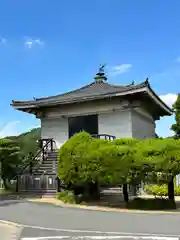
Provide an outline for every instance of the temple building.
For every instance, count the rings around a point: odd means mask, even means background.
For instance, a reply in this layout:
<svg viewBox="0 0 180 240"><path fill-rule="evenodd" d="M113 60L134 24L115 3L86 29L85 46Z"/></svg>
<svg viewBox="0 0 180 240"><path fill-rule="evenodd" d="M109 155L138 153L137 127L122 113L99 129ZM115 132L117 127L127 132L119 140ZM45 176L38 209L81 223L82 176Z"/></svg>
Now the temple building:
<svg viewBox="0 0 180 240"><path fill-rule="evenodd" d="M59 148L63 144L74 134L83 130L96 137L103 137L110 140L115 138L131 138L131 137L139 139L150 138L156 138L155 129L156 127L155 122L164 116L168 116L172 115L172 110L162 101L151 87L148 79L138 84L132 83L128 85L115 85L108 82L104 70L103 66L101 66L98 73L95 76L92 82L78 89L54 96L39 98L27 101L12 101L12 107L17 110L33 114L41 120L41 135L42 147L46 145L46 148L50 143L50 151L53 151L53 143ZM53 168L53 173L55 176L56 170L56 162L54 165L48 168ZM47 171L47 167L45 173L51 174L51 169ZM43 160L40 165L43 170ZM49 153L48 153L55 157L55 153ZM39 169L39 176L43 173Z"/></svg>
<svg viewBox="0 0 180 240"><path fill-rule="evenodd" d="M15 109L33 114L41 120L41 138L44 139L53 138L59 148L62 144L67 140L76 132L84 130L92 134L107 134L115 136L117 138L132 137L140 139L145 138L155 138L155 121L160 119L160 117L172 115L172 111L157 95L150 86L148 79L139 84L119 85L114 85L107 82L107 79L102 69L96 74L93 82L80 88L66 93L44 98L39 98L28 101L12 101L12 105Z"/></svg>

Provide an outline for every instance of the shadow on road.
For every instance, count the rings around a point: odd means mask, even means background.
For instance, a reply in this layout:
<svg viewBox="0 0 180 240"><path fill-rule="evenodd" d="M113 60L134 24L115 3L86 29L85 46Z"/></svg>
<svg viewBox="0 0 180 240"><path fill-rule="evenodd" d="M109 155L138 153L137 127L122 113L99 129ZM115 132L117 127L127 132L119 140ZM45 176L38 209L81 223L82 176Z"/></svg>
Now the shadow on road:
<svg viewBox="0 0 180 240"><path fill-rule="evenodd" d="M22 194L12 193L14 194L10 193L12 194L4 194L0 195L0 207L2 206L13 205L11 204L16 204L27 201L27 199L37 199L42 198L42 195L32 194Z"/></svg>

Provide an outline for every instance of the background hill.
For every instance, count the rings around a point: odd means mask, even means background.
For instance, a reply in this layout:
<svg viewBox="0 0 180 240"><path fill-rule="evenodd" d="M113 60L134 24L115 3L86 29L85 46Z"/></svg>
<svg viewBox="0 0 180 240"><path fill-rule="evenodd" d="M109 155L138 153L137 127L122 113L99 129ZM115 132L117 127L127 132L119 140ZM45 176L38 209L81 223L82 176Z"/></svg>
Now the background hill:
<svg viewBox="0 0 180 240"><path fill-rule="evenodd" d="M28 153L31 152L34 154L35 153L37 148L37 144L36 141L40 139L40 135L41 129L39 128L35 128L30 131L23 133L17 136L10 136L5 138L10 139L16 141L19 145L21 149L23 155L26 156L27 156Z"/></svg>

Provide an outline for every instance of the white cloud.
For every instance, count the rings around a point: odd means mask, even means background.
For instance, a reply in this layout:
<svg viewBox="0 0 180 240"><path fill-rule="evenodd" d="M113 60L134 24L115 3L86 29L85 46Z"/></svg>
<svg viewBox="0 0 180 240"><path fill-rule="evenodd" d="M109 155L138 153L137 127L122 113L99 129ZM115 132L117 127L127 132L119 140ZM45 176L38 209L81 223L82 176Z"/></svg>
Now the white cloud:
<svg viewBox="0 0 180 240"><path fill-rule="evenodd" d="M24 42L24 45L28 47L30 50L33 46L38 45L44 45L44 42L40 39L38 39L26 38Z"/></svg>
<svg viewBox="0 0 180 240"><path fill-rule="evenodd" d="M0 138L3 138L9 136L16 136L23 133L23 132L27 132L35 128L36 128L40 127L40 123L38 121L37 124L31 124L28 126L25 122L23 123L20 121L14 121L7 123L0 131Z"/></svg>
<svg viewBox="0 0 180 240"><path fill-rule="evenodd" d="M120 65L114 66L110 69L109 73L111 73L109 74L115 76L128 72L126 71L130 71L129 70L132 66L132 64L122 64Z"/></svg>
<svg viewBox="0 0 180 240"><path fill-rule="evenodd" d="M177 94L167 93L169 94L161 95L160 94L160 98L170 107L172 107L172 106L175 102L177 98Z"/></svg>
<svg viewBox="0 0 180 240"><path fill-rule="evenodd" d="M0 44L4 45L5 44L7 43L7 39L5 38L0 38Z"/></svg>
<svg viewBox="0 0 180 240"><path fill-rule="evenodd" d="M176 61L179 62L180 62L180 57L177 57Z"/></svg>
<svg viewBox="0 0 180 240"><path fill-rule="evenodd" d="M8 136L14 136L19 134L17 130L17 125L21 122L19 121L14 121L7 123L0 131L0 138L2 138Z"/></svg>

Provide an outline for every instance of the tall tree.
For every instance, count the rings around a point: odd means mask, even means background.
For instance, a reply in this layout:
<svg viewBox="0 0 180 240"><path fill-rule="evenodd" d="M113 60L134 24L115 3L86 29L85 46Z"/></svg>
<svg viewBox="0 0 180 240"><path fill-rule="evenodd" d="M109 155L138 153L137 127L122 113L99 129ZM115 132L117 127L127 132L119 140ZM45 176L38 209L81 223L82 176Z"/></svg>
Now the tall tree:
<svg viewBox="0 0 180 240"><path fill-rule="evenodd" d="M173 105L173 109L175 113L175 122L176 120L175 124L172 125L171 128L175 133L175 136L179 138L180 136L180 93L179 93L176 101Z"/></svg>
<svg viewBox="0 0 180 240"><path fill-rule="evenodd" d="M16 173L17 173L18 167L21 162L20 148L17 145L17 143L11 140L7 139L0 139L0 158L1 172L1 177L3 180L5 188L7 189L8 187L7 181L11 180Z"/></svg>
<svg viewBox="0 0 180 240"><path fill-rule="evenodd" d="M138 173L138 169L136 165L136 161L135 156L137 140L133 138L123 138L119 139L116 139L114 142L115 145L119 147L119 152L122 157L122 152L123 154L123 161L126 161L127 166L126 167L126 174L121 174L121 178L123 175L123 189L124 201L127 202L129 201L128 190L128 184L130 184L132 188L132 192L135 197L136 195L136 187L139 182L139 177L137 173Z"/></svg>
<svg viewBox="0 0 180 240"><path fill-rule="evenodd" d="M141 163L142 169L142 173L143 171L146 176L147 174L148 179L152 181L156 180L157 182L166 183L168 186L168 196L170 200L174 201L174 184L173 180L176 175L180 173L180 140L169 138L166 139L160 139L142 140L139 144L137 151L138 156L137 156Z"/></svg>

